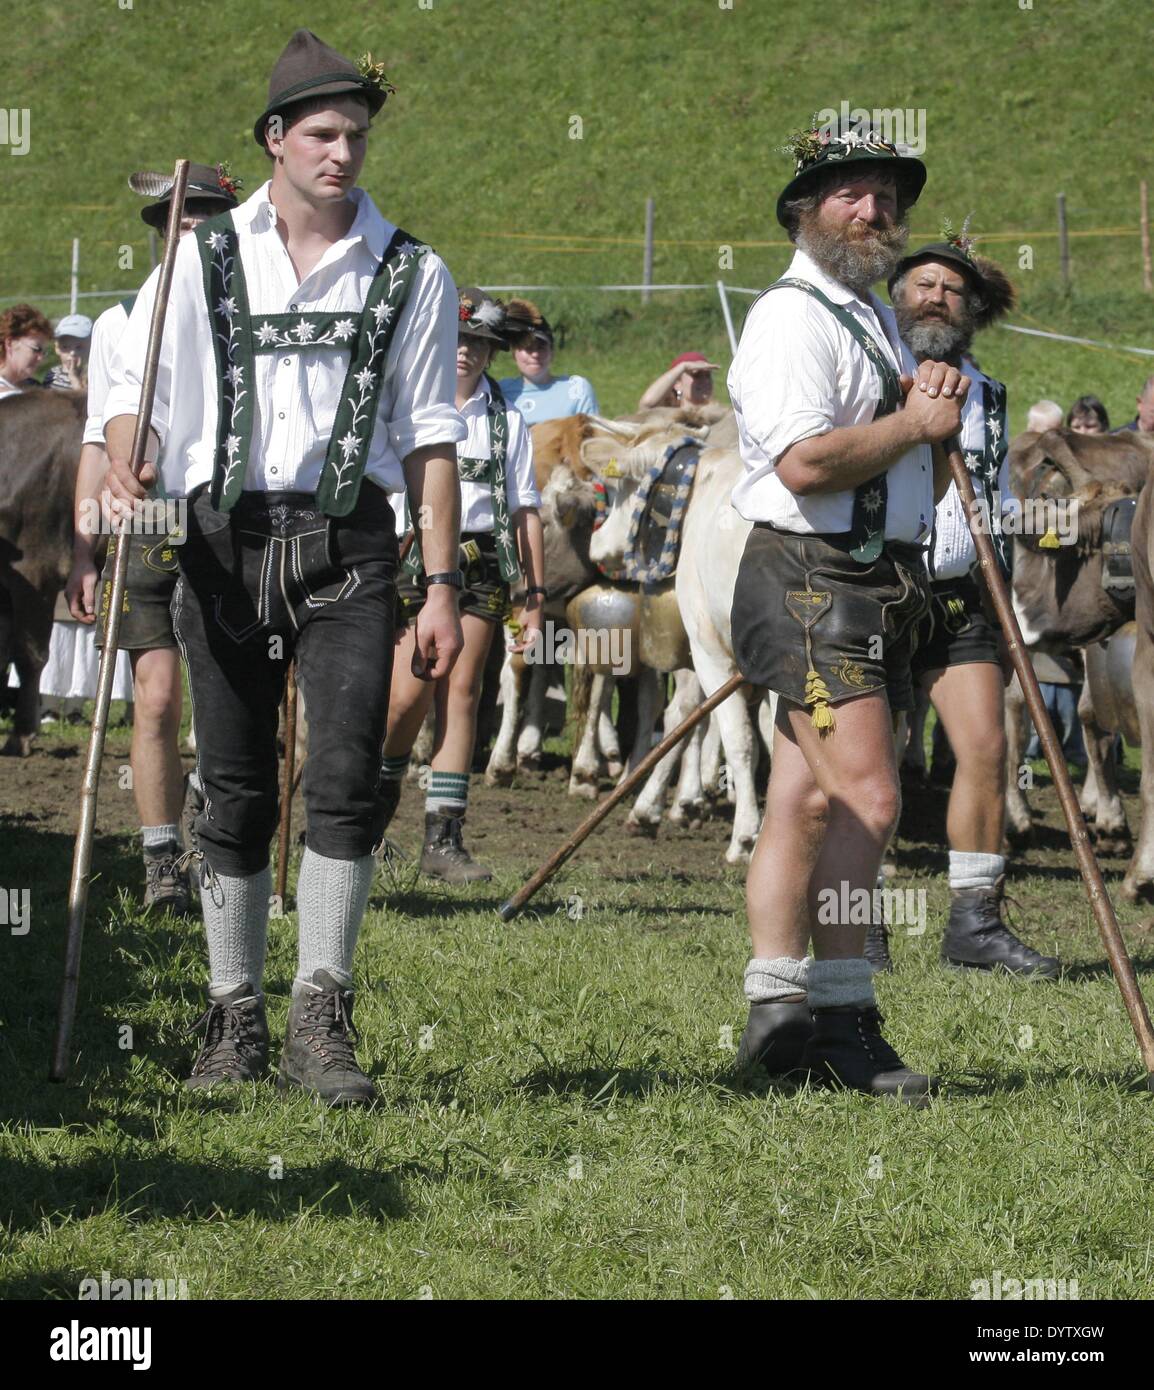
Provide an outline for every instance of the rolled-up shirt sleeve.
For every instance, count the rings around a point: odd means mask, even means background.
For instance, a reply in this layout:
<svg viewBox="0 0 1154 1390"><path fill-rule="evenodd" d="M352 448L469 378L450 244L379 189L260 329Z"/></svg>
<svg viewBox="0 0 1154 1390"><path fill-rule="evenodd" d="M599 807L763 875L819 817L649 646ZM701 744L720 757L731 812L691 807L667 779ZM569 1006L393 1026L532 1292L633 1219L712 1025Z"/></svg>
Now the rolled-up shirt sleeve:
<svg viewBox="0 0 1154 1390"><path fill-rule="evenodd" d="M430 251L425 256L390 349L391 402L381 423L387 427L391 444L401 462L415 450L439 444L452 447L467 437L466 425L455 406L458 305L454 283L442 260Z"/></svg>
<svg viewBox="0 0 1154 1390"><path fill-rule="evenodd" d="M830 328L832 316L803 292L783 288L771 297L779 303L766 307L743 336L727 382L743 434L764 456L759 465L775 468L783 454L796 443L834 429L839 389L838 344Z"/></svg>
<svg viewBox="0 0 1154 1390"><path fill-rule="evenodd" d="M506 488L510 513L526 508L540 509L541 498L535 482L531 436L528 428L517 410L509 408L507 415L509 426L509 441L507 461Z"/></svg>

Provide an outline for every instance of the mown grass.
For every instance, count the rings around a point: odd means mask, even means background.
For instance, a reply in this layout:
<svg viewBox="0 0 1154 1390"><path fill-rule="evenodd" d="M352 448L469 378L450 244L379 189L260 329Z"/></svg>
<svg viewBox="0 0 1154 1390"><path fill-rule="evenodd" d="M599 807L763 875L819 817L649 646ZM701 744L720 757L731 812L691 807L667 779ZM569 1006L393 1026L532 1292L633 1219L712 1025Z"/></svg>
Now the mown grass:
<svg viewBox="0 0 1154 1390"><path fill-rule="evenodd" d="M62 940L69 837L6 823L4 860L34 886L31 934L6 940L2 1049L6 1102L0 1149L5 1234L1 1294L71 1298L85 1276L184 1278L190 1298L474 1297L478 1298L969 1297L971 1280L1003 1276L1077 1279L1081 1297L1148 1297L1154 1287L1150 1094L1140 1087L1134 1042L1068 857L1026 861L1013 886L1031 941L1068 962L1066 978L1052 986L941 972L935 958L946 901L942 853L925 845L904 856L899 883L928 890L929 929L896 938L899 973L878 983L891 1037L908 1059L946 1075L949 1094L920 1114L862 1098L735 1079L730 1064L745 1016L739 981L746 953L741 873L721 865L725 823L653 843L625 840L612 819L518 921L502 925L494 910L545 854L547 837L504 832L483 790L474 796L475 848L499 870L495 881L466 893L422 882L401 899L375 895L358 954L360 1047L383 1095L374 1113L330 1114L266 1085L217 1101L183 1093L204 962L198 927L145 918L134 906L137 850L127 834L100 837L70 1084L45 1084ZM273 923L267 978L275 1039L280 1037L295 960L295 916ZM529 822L577 821L557 782L532 783L517 793ZM1148 993L1154 954L1138 913L1122 912ZM408 793L403 841L416 836L416 795Z"/></svg>
<svg viewBox="0 0 1154 1390"><path fill-rule="evenodd" d="M1149 16L1127 0L1046 0L1024 10L1012 0L899 0L832 13L824 7L738 0L727 10L710 0L438 0L429 8L367 0L313 0L306 23L343 52L383 54L398 91L377 123L362 181L388 215L441 250L459 283L573 285L635 283L641 272L645 197L656 198L656 281L760 287L780 275L790 254L772 209L790 166L778 147L818 109L841 104L924 110L929 183L913 218L914 241L936 237L944 215L958 224L972 210L986 250L1013 272L1023 295L1016 323L1148 348L1151 299L1141 291L1137 182L1153 172L1145 140ZM0 239L5 249L0 301L67 291L72 237L82 238L81 289L129 292L148 266L146 233L124 179L132 168L170 165L175 156L230 161L251 192L268 170L251 136L273 60L303 12L288 0L150 0L131 9L62 0L11 14L0 64L4 106L32 111L30 152L0 159ZM676 352L695 346L728 364L729 346L713 291L640 296L565 288L539 295L550 317L568 328L558 368L589 375L609 413L624 413ZM1097 392L1119 425L1128 419L1151 358L992 332L978 342L983 366L1009 383L1012 429L1021 429L1031 401ZM1066 192L1074 262L1070 287L1059 276L1055 199ZM721 246L733 247L733 269L718 270ZM1023 246L1031 248L1032 268L1019 269Z"/></svg>

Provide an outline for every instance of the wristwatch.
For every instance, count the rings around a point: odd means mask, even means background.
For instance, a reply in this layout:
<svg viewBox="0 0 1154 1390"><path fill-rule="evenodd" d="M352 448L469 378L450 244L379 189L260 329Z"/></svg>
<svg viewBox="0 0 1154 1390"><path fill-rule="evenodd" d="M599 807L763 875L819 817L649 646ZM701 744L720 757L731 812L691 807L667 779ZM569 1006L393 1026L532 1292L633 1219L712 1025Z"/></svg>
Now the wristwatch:
<svg viewBox="0 0 1154 1390"><path fill-rule="evenodd" d="M426 587L436 584L448 585L457 589L463 588L464 577L461 569L441 572L425 576L424 582Z"/></svg>
<svg viewBox="0 0 1154 1390"><path fill-rule="evenodd" d="M537 594L543 597L548 597L548 592L546 588L542 586L530 586L525 591L527 597Z"/></svg>

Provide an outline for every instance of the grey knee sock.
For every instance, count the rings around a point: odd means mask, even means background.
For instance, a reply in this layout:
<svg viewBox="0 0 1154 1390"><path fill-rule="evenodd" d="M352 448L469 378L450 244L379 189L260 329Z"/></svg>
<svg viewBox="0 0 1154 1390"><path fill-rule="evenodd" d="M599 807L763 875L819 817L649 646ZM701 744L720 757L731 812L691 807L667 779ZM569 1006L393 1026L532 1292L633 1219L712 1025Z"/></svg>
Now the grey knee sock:
<svg viewBox="0 0 1154 1390"><path fill-rule="evenodd" d="M752 958L747 964L744 977L744 993L751 1003L765 1002L806 993L809 970L813 963L807 958L800 960L787 958Z"/></svg>
<svg viewBox="0 0 1154 1390"><path fill-rule="evenodd" d="M292 989L298 995L304 985L311 984L316 969L324 969L346 987L352 986L352 960L373 877L375 862L371 855L352 860L329 859L306 847L302 858L297 891L299 918L299 965Z"/></svg>
<svg viewBox="0 0 1154 1390"><path fill-rule="evenodd" d="M873 982L873 972L869 962L864 958L812 960L809 973L809 1005L813 1009L852 1006L862 1008L873 1007L876 1003Z"/></svg>
<svg viewBox="0 0 1154 1390"><path fill-rule="evenodd" d="M949 887L954 891L984 888L991 889L995 887L997 880L1005 871L1005 859L1002 855L974 852L965 852L949 850Z"/></svg>
<svg viewBox="0 0 1154 1390"><path fill-rule="evenodd" d="M210 990L216 993L229 991L244 983L260 991L264 965L272 870L267 866L252 876L234 877L216 873L205 860L201 870L201 901L209 952Z"/></svg>

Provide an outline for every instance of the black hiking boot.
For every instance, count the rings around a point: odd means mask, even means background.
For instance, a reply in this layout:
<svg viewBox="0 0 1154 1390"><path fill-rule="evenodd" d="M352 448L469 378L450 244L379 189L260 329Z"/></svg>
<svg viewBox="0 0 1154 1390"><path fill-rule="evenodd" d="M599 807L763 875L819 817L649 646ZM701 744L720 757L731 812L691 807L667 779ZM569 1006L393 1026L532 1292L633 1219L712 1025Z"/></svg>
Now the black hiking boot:
<svg viewBox="0 0 1154 1390"><path fill-rule="evenodd" d="M463 817L451 817L435 812L427 812L425 819L425 841L420 863L421 871L452 884L486 881L492 878L491 872L474 861L463 845L462 836Z"/></svg>
<svg viewBox="0 0 1154 1390"><path fill-rule="evenodd" d="M372 1104L377 1099L376 1087L357 1063L353 1045L360 1040L352 1019L354 992L340 984L326 970L318 969L305 993L292 999L280 1063L278 1085L282 1088L294 1086L310 1092L332 1107Z"/></svg>
<svg viewBox="0 0 1154 1390"><path fill-rule="evenodd" d="M1002 916L1004 876L1000 876L994 887L951 891L950 914L941 949L941 959L946 966L984 970L1004 970L1013 974L1042 979L1054 979L1060 974L1061 965L1057 958L1044 956L1020 940L1004 923Z"/></svg>
<svg viewBox="0 0 1154 1390"><path fill-rule="evenodd" d="M269 1055L269 1036L263 997L247 983L215 996L210 990L208 1009L194 1024L194 1031L204 1030L202 1048L185 1083L186 1088L207 1090L219 1084L259 1080L267 1071Z"/></svg>
<svg viewBox="0 0 1154 1390"><path fill-rule="evenodd" d="M747 1024L738 1047L736 1065L739 1070L749 1069L761 1064L770 1076L785 1075L799 1068L803 1051L813 1032L812 1018L804 993L793 997L752 1003Z"/></svg>
<svg viewBox="0 0 1154 1390"><path fill-rule="evenodd" d="M889 948L889 929L882 923L872 923L868 926L863 954L875 973L891 973L894 967Z"/></svg>
<svg viewBox="0 0 1154 1390"><path fill-rule="evenodd" d="M844 1087L918 1106L923 1105L940 1087L939 1079L912 1072L880 1032L883 1018L876 1007L845 1006L813 1010L814 1033L803 1054L802 1064L816 1083Z"/></svg>
<svg viewBox="0 0 1154 1390"><path fill-rule="evenodd" d="M188 856L183 853L174 840L158 846L146 847L143 854L146 878L144 908L171 912L178 916L188 916L191 903L189 876L187 870Z"/></svg>

